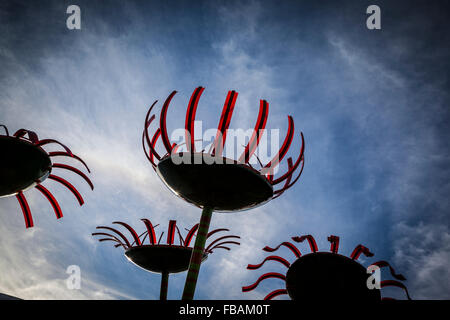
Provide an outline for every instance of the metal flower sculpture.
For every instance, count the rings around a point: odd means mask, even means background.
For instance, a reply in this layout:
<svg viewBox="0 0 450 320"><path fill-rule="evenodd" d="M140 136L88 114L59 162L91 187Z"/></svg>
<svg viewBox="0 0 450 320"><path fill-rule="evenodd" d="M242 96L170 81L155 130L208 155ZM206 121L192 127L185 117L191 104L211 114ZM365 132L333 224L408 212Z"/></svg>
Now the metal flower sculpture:
<svg viewBox="0 0 450 320"><path fill-rule="evenodd" d="M127 229L131 235L133 242L117 229L106 226L98 226L97 229L109 231L92 233L93 236L104 236L98 241L111 241L115 242L115 247L123 247L125 250L125 257L136 265L147 271L162 274L160 294L160 300L167 300L168 282L169 274L182 272L188 269L193 249L190 245L191 241L198 229L198 224L194 226L189 230L184 239L174 220L170 220L168 228L166 244L161 244L161 240L163 236L164 232L162 232L158 241L154 230L158 225L153 226L149 219L140 219L145 223L146 230L139 235L129 224L118 221L112 223L121 225ZM231 250L228 246L233 244L240 245L240 243L229 239L239 239L239 236L231 235L226 235L218 238L211 242L202 253L202 261L206 260L209 254L213 253L215 249L220 249ZM213 230L206 235L207 239L219 232L229 231L229 229L222 228ZM179 245L175 245L175 235L178 234L179 241ZM144 244L147 237L148 243ZM109 233L111 230L114 234Z"/></svg>
<svg viewBox="0 0 450 320"><path fill-rule="evenodd" d="M261 281L270 278L276 278L285 281L286 287L272 291L263 300L270 300L280 295L288 294L291 299L299 301L309 301L323 299L328 301L341 300L381 300L380 288L391 286L402 288L406 293L407 298L410 299L406 286L398 280L407 280L401 274L397 274L387 261L380 261L373 263L366 269L357 260L362 253L367 257L373 256L369 249L360 244L353 251L349 257L339 254L339 237L332 235L327 238L331 245L330 252L319 252L315 239L310 235L297 237L291 237L296 242L307 240L311 249L311 253L302 256L299 249L290 242L284 242L274 248L266 246L263 250L269 252L273 252L284 246L291 250L297 259L292 264L282 257L273 255L265 258L260 264L254 265L248 264L247 269L252 270L259 269L268 261L275 261L281 263L288 269L286 274L274 272L266 273L259 277L256 282L248 286L242 287L243 292L253 291ZM392 276L397 280L384 280L378 283L378 287L374 284L369 289L368 282L370 274L374 269L388 267ZM384 296L384 300L391 299Z"/></svg>
<svg viewBox="0 0 450 320"><path fill-rule="evenodd" d="M183 299L188 300L193 298L205 241L205 236L208 232L212 211L229 212L253 208L279 196L297 182L302 172L304 164L304 135L300 132L301 144L299 154L295 162L291 158L287 158L287 171L279 176L274 178L274 170L286 156L294 137L294 120L288 115L288 129L283 144L272 160L265 164L260 163L261 167L258 171L250 165L249 160L253 157L264 132L268 117L269 105L267 101L261 100L257 120L251 136L241 155L238 159L231 159L223 156L224 147L227 134L238 93L233 90L228 92L223 108L215 138L208 152L196 150L194 138L194 124L198 102L205 88L199 87L194 90L187 108L185 123L185 142L178 144L173 143L169 140L166 125L166 116L169 105L176 92L172 92L165 101L160 112L159 127L150 135L149 128L156 116L151 113L157 101L150 107L145 120L142 144L147 158L163 182L178 196L202 209L202 213L199 227L199 235L196 240L184 291ZM160 137L165 151L162 157L158 152L156 145ZM293 180L293 175L299 167L299 174ZM274 191L274 187L282 183L282 187ZM187 149L181 153L180 148Z"/></svg>
<svg viewBox="0 0 450 320"><path fill-rule="evenodd" d="M49 190L41 184L48 178L61 184L71 191L78 201L81 207L84 203L83 198L74 186L63 178L52 173L53 169L62 169L69 170L81 176L89 185L93 189L94 187L91 181L83 172L76 168L66 164L52 162L51 158L58 156L70 157L79 161L84 165L88 172L90 171L85 162L80 158L72 153L70 149L56 140L50 139L40 140L35 132L24 129L17 130L11 137L6 126L0 125L5 131L7 135L0 135L0 148L2 152L0 159L0 197L14 196L15 195L21 207L24 216L26 228L34 227L33 220L29 206L23 192L34 187L42 193L48 200L51 204L58 220L63 215L59 204ZM46 152L42 147L52 143L60 145L65 151L60 151Z"/></svg>

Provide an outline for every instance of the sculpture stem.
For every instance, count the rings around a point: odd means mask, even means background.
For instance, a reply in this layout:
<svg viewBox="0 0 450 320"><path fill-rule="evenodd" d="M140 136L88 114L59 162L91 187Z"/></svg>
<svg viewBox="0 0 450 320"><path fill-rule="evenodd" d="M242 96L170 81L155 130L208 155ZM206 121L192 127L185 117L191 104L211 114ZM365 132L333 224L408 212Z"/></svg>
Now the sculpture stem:
<svg viewBox="0 0 450 320"><path fill-rule="evenodd" d="M195 243L191 257L189 268L187 276L183 293L182 300L192 300L194 296L197 281L203 256L206 240L210 224L211 216L212 218L213 209L209 207L204 207L202 213L198 229Z"/></svg>
<svg viewBox="0 0 450 320"><path fill-rule="evenodd" d="M160 294L160 300L167 300L168 284L169 277L169 273L165 271L165 272L162 273L161 283Z"/></svg>

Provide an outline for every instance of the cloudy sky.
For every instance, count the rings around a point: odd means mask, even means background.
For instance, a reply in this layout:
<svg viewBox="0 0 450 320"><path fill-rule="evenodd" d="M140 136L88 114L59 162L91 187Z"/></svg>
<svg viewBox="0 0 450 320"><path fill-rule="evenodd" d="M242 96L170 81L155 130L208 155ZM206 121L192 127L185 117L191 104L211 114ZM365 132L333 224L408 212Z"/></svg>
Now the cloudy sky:
<svg viewBox="0 0 450 320"><path fill-rule="evenodd" d="M449 196L450 192L449 63L448 3L444 1L327 1L151 1L2 1L0 5L0 121L13 132L23 127L37 132L41 138L54 138L66 144L89 164L95 188L93 192L81 178L69 172L59 173L78 188L87 202L81 209L69 191L51 180L44 183L62 205L64 218L56 220L49 202L36 190L26 191L36 227L27 230L16 198L0 198L0 292L28 299L158 299L160 275L147 273L128 262L121 251L106 243L97 243L90 235L98 225L121 220L144 232L140 218L146 217L159 226L157 232L165 231L170 219L176 219L182 230L197 223L201 212L170 193L152 170L141 149L140 140L146 110L154 100L163 101L172 90L178 90L168 114L169 131L184 126L184 111L193 90L200 85L206 87L196 114L206 128L216 126L227 91L233 89L239 92L231 128L253 128L261 98L271 103L267 128L280 128L283 136L287 126L286 115L290 114L306 138L305 169L300 181L281 197L261 207L244 212L214 214L211 228L226 227L242 237L241 246L230 251L216 251L202 267L196 294L197 299L262 299L267 293L284 285L279 279L264 280L252 293L241 293L241 286L253 283L262 272L285 272L284 266L269 262L257 272L244 269L248 263L259 263L267 254L260 249L267 245L275 246L295 235L314 234L321 251L330 249L326 237L331 234L341 236L340 252L347 255L361 242L376 254L362 263L387 260L408 279L406 283L413 299L450 299L450 255ZM66 29L66 8L73 3L81 7L81 30ZM381 7L381 30L366 29L366 8L373 3ZM82 277L81 290L67 289L67 266L79 265ZM185 273L170 276L169 299L180 299ZM293 263L294 255L285 248L277 252ZM389 289L384 294L403 299L401 290ZM291 149L294 158L299 147L298 134ZM300 244L298 249L308 253L308 245Z"/></svg>

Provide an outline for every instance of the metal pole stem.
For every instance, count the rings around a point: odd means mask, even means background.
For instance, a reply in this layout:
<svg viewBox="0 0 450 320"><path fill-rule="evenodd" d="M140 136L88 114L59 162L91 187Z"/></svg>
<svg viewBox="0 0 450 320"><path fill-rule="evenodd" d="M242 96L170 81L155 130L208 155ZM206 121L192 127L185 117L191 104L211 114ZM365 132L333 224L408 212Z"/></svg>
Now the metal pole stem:
<svg viewBox="0 0 450 320"><path fill-rule="evenodd" d="M160 300L167 300L168 284L169 277L169 273L167 272L163 272L162 275L161 281L160 296Z"/></svg>
<svg viewBox="0 0 450 320"><path fill-rule="evenodd" d="M202 213L198 229L195 243L191 257L189 268L185 284L182 300L192 300L194 297L195 290L199 273L204 250L207 236L210 224L211 217L214 209L208 207L204 207Z"/></svg>

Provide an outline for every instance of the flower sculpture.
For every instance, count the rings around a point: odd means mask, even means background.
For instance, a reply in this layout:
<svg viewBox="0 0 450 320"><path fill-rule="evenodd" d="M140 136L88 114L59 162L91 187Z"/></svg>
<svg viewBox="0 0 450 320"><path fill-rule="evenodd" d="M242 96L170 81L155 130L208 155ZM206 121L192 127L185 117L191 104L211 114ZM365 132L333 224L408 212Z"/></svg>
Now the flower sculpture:
<svg viewBox="0 0 450 320"><path fill-rule="evenodd" d="M24 129L19 130L10 137L7 126L1 125L7 135L0 135L0 148L2 152L0 159L0 197L16 196L22 210L25 221L26 228L33 227L34 223L28 203L24 194L25 191L34 187L42 193L48 200L51 204L58 220L63 216L62 211L59 204L49 190L42 185L47 178L56 181L64 186L71 191L78 201L80 206L85 203L81 195L73 185L58 175L53 174L53 169L62 169L69 170L81 176L89 185L93 189L94 187L91 181L83 172L76 168L66 164L52 162L51 158L58 156L70 157L75 159L82 163L88 172L90 171L85 162L80 158L72 153L70 149L56 140L50 139L40 140L35 132ZM42 147L51 143L60 145L64 150L60 151L46 152Z"/></svg>
<svg viewBox="0 0 450 320"><path fill-rule="evenodd" d="M139 235L131 226L123 222L118 221L112 223L124 226L132 236L132 241L126 237L123 233L114 228L106 226L100 226L96 227L103 232L92 233L93 236L103 236L99 240L100 242L107 241L115 242L114 247L124 247L127 259L148 272L160 273L162 276L160 294L160 300L167 300L168 282L169 274L182 272L188 269L193 248L190 245L191 241L198 229L198 224L192 227L183 239L174 219L169 222L166 244L160 244L164 233L163 231L157 241L154 227L149 219L140 219L145 223L146 230ZM226 235L218 238L211 242L202 253L202 261L206 260L209 254L213 253L217 249L221 249L230 250L229 245L240 245L239 242L229 239L239 239L239 236L231 235ZM219 232L229 231L228 229L223 228L213 230L206 235L207 239ZM175 235L178 234L179 244L175 244ZM148 237L148 244L144 243Z"/></svg>
<svg viewBox="0 0 450 320"><path fill-rule="evenodd" d="M271 161L265 164L260 163L261 167L258 171L250 165L249 161L254 155L265 129L268 117L269 105L265 99L260 101L259 113L252 134L241 155L236 159L226 158L223 154L227 134L238 93L233 90L228 92L222 111L216 135L209 151L197 151L194 138L194 125L198 103L205 88L199 87L194 90L187 107L184 130L185 136L185 141L178 144L170 142L167 131L166 122L167 111L176 91L172 92L165 101L161 109L159 119L159 125L152 134L148 131L156 116L151 113L157 101L149 108L145 121L142 142L145 154L150 163L164 183L178 196L202 209L201 219L183 295L183 299L188 300L193 299L200 265L211 218L213 211L229 212L253 208L279 196L297 182L302 172L304 164L304 135L300 132L301 144L299 153L295 163L290 156L287 160L287 171L277 177L274 177L275 170L287 154L294 137L294 122L292 117L288 115L288 129L283 144ZM162 156L157 150L157 144L160 139L165 150ZM280 188L273 190L278 184L284 184ZM293 180L293 174L298 170L298 175Z"/></svg>
<svg viewBox="0 0 450 320"><path fill-rule="evenodd" d="M401 274L397 274L387 261L380 261L373 263L366 269L357 260L361 254L371 258L374 254L362 245L357 245L349 257L339 254L339 237L332 235L327 238L331 245L330 252L319 252L315 239L310 235L291 238L296 242L308 241L312 253L302 255L297 247L290 242L284 242L274 248L266 247L262 249L267 252L273 252L284 246L291 250L297 259L292 264L282 257L273 255L267 257L259 264L255 265L249 264L246 269L255 270L261 268L268 261L274 261L284 265L287 269L286 274L271 272L262 275L251 285L242 287L243 292L253 291L264 279L275 278L284 280L286 288L277 289L268 294L263 300L270 300L280 295L288 294L291 299L299 301L309 301L323 299L328 301L341 300L381 300L380 288L391 286L402 288L406 293L408 299L410 299L406 286L398 280L406 280ZM391 274L396 280L384 280L378 283L376 278L368 279L377 268L388 267ZM383 299L392 299L384 297Z"/></svg>

